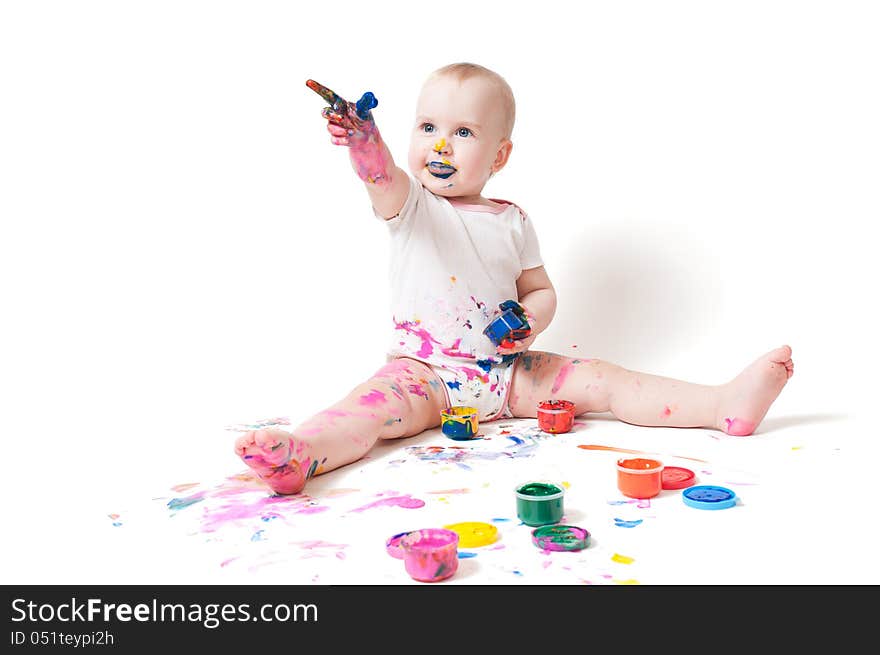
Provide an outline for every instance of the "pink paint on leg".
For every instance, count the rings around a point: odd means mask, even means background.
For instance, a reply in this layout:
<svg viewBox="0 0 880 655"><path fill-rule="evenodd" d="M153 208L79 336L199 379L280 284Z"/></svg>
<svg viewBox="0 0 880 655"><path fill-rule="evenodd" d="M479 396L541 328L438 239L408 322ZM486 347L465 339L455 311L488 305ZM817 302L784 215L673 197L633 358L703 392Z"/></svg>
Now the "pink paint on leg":
<svg viewBox="0 0 880 655"><path fill-rule="evenodd" d="M757 424L752 422L734 417L735 418L725 418L724 420L726 425L724 430L727 434L735 436L747 436L753 433Z"/></svg>
<svg viewBox="0 0 880 655"><path fill-rule="evenodd" d="M368 394L364 395L359 398L359 402L361 405L372 406L385 403L387 399L385 394L378 390L373 390Z"/></svg>
<svg viewBox="0 0 880 655"><path fill-rule="evenodd" d="M551 390L551 394L556 394L561 388L569 374L574 370L574 362L569 362L560 369L555 379Z"/></svg>

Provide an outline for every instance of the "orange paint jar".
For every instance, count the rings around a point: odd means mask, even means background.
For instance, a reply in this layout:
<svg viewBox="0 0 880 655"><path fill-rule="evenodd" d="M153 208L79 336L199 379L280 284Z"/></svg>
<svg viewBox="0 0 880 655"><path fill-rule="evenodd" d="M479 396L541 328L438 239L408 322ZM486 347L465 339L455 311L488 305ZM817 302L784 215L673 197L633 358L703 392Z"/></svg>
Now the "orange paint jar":
<svg viewBox="0 0 880 655"><path fill-rule="evenodd" d="M662 488L662 478L663 464L657 460L646 458L631 458L627 459L619 459L617 463L617 470L618 488L626 496L641 499L651 498L658 495Z"/></svg>

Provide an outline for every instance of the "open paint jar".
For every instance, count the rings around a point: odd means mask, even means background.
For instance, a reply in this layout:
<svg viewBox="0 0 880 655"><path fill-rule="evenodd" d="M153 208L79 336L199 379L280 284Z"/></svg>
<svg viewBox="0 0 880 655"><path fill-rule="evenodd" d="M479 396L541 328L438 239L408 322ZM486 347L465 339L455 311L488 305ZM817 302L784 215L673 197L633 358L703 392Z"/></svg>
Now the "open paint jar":
<svg viewBox="0 0 880 655"><path fill-rule="evenodd" d="M557 523L562 520L564 507L563 501L564 493L563 488L552 483L532 481L519 485L515 488L517 515L522 522L530 526L539 526Z"/></svg>
<svg viewBox="0 0 880 655"><path fill-rule="evenodd" d="M458 545L459 537L457 533L450 530L438 528L428 528L409 532L400 538L399 545L402 552L406 571L415 580L425 582L435 582L451 577L458 569Z"/></svg>
<svg viewBox="0 0 880 655"><path fill-rule="evenodd" d="M454 406L441 411L441 432L452 440L467 440L472 439L477 435L479 426L478 419L478 411L476 408L464 406Z"/></svg>
<svg viewBox="0 0 880 655"><path fill-rule="evenodd" d="M619 459L617 463L617 477L619 490L626 496L639 499L647 499L658 495L662 488L662 478L663 464L657 460L646 458L632 458L628 459Z"/></svg>
<svg viewBox="0 0 880 655"><path fill-rule="evenodd" d="M544 432L551 433L564 433L570 431L573 425L575 413L575 407L573 402L566 400L549 400L538 403L537 416L539 428Z"/></svg>

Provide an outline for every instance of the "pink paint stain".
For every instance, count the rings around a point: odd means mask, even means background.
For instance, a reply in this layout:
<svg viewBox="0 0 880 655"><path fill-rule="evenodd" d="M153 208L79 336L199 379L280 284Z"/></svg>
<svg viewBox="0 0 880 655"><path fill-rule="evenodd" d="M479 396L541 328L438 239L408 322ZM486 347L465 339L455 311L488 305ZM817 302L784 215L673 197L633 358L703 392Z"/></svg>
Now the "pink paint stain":
<svg viewBox="0 0 880 655"><path fill-rule="evenodd" d="M483 373L481 370L475 369L468 367L458 367L458 370L463 373L467 376L467 380L470 381L476 378L484 383L488 384L489 381L488 374Z"/></svg>
<svg viewBox="0 0 880 655"><path fill-rule="evenodd" d="M217 509L206 509L203 518L202 532L214 532L227 522L260 518L265 515L278 514L282 516L286 513L298 513L312 514L325 511L330 508L323 506L314 506L310 497L303 495L295 496L268 496L251 503L235 503L223 506Z"/></svg>
<svg viewBox="0 0 880 655"><path fill-rule="evenodd" d="M726 427L725 428L725 432L730 435L737 436L747 436L753 433L756 426L755 423L745 420L737 418L725 418Z"/></svg>
<svg viewBox="0 0 880 655"><path fill-rule="evenodd" d="M662 417L668 417L671 415L672 411L669 407L670 406L665 406L663 411L662 413Z"/></svg>
<svg viewBox="0 0 880 655"><path fill-rule="evenodd" d="M441 351L445 354L450 356L463 358L476 359L476 358L473 354L461 352L460 349L461 337L453 343L451 347L447 348L441 348Z"/></svg>
<svg viewBox="0 0 880 655"><path fill-rule="evenodd" d="M562 367L558 373L551 389L551 394L556 394L561 388L569 374L574 370L574 364L570 362Z"/></svg>
<svg viewBox="0 0 880 655"><path fill-rule="evenodd" d="M359 402L361 405L372 406L385 403L387 399L385 394L378 390L373 390L369 393L360 397Z"/></svg>
<svg viewBox="0 0 880 655"><path fill-rule="evenodd" d="M441 344L431 336L429 332L422 328L415 329L413 326L417 325L419 321L413 322L408 321L400 322L395 321L395 329L403 330L410 334L414 335L421 339L422 344L416 356L425 358L432 354L434 349L432 343Z"/></svg>
<svg viewBox="0 0 880 655"><path fill-rule="evenodd" d="M361 507L350 510L352 512L361 512L371 508L393 506L411 509L422 508L426 503L419 499L413 498L409 495L405 495L381 499L368 504Z"/></svg>
<svg viewBox="0 0 880 655"><path fill-rule="evenodd" d="M415 383L408 385L407 389L410 394L418 396L426 399L427 400L429 399L429 395L422 384Z"/></svg>
<svg viewBox="0 0 880 655"><path fill-rule="evenodd" d="M338 544L317 540L311 540L313 541L293 542L289 542L292 544L299 545L302 549L312 551L318 551L328 549L337 549L340 551L336 553L336 557L344 558L343 550L349 546L346 544Z"/></svg>

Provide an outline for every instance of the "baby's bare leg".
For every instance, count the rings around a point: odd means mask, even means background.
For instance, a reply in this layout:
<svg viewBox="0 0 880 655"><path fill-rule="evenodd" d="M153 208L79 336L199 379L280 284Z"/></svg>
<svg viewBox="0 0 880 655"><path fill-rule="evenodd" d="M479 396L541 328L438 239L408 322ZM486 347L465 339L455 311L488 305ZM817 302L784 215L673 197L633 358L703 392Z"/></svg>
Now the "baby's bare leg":
<svg viewBox="0 0 880 655"><path fill-rule="evenodd" d="M440 424L440 411L445 405L445 396L440 379L424 363L402 358L393 361L383 367L370 379L354 388L344 399L310 418L290 432L274 428L248 432L236 440L235 451L277 494L291 494L300 492L310 477L334 469L362 458L380 438L396 438L414 435Z"/></svg>
<svg viewBox="0 0 880 655"><path fill-rule="evenodd" d="M598 359L575 359L544 352L529 352L523 355L514 372L509 403L513 416L535 417L538 402L550 399L565 399L574 402L576 414L610 411L616 418L628 423L650 426L715 428L733 435L751 435L794 371L790 348L784 345L761 356L727 384L714 386L703 385L632 371Z"/></svg>

